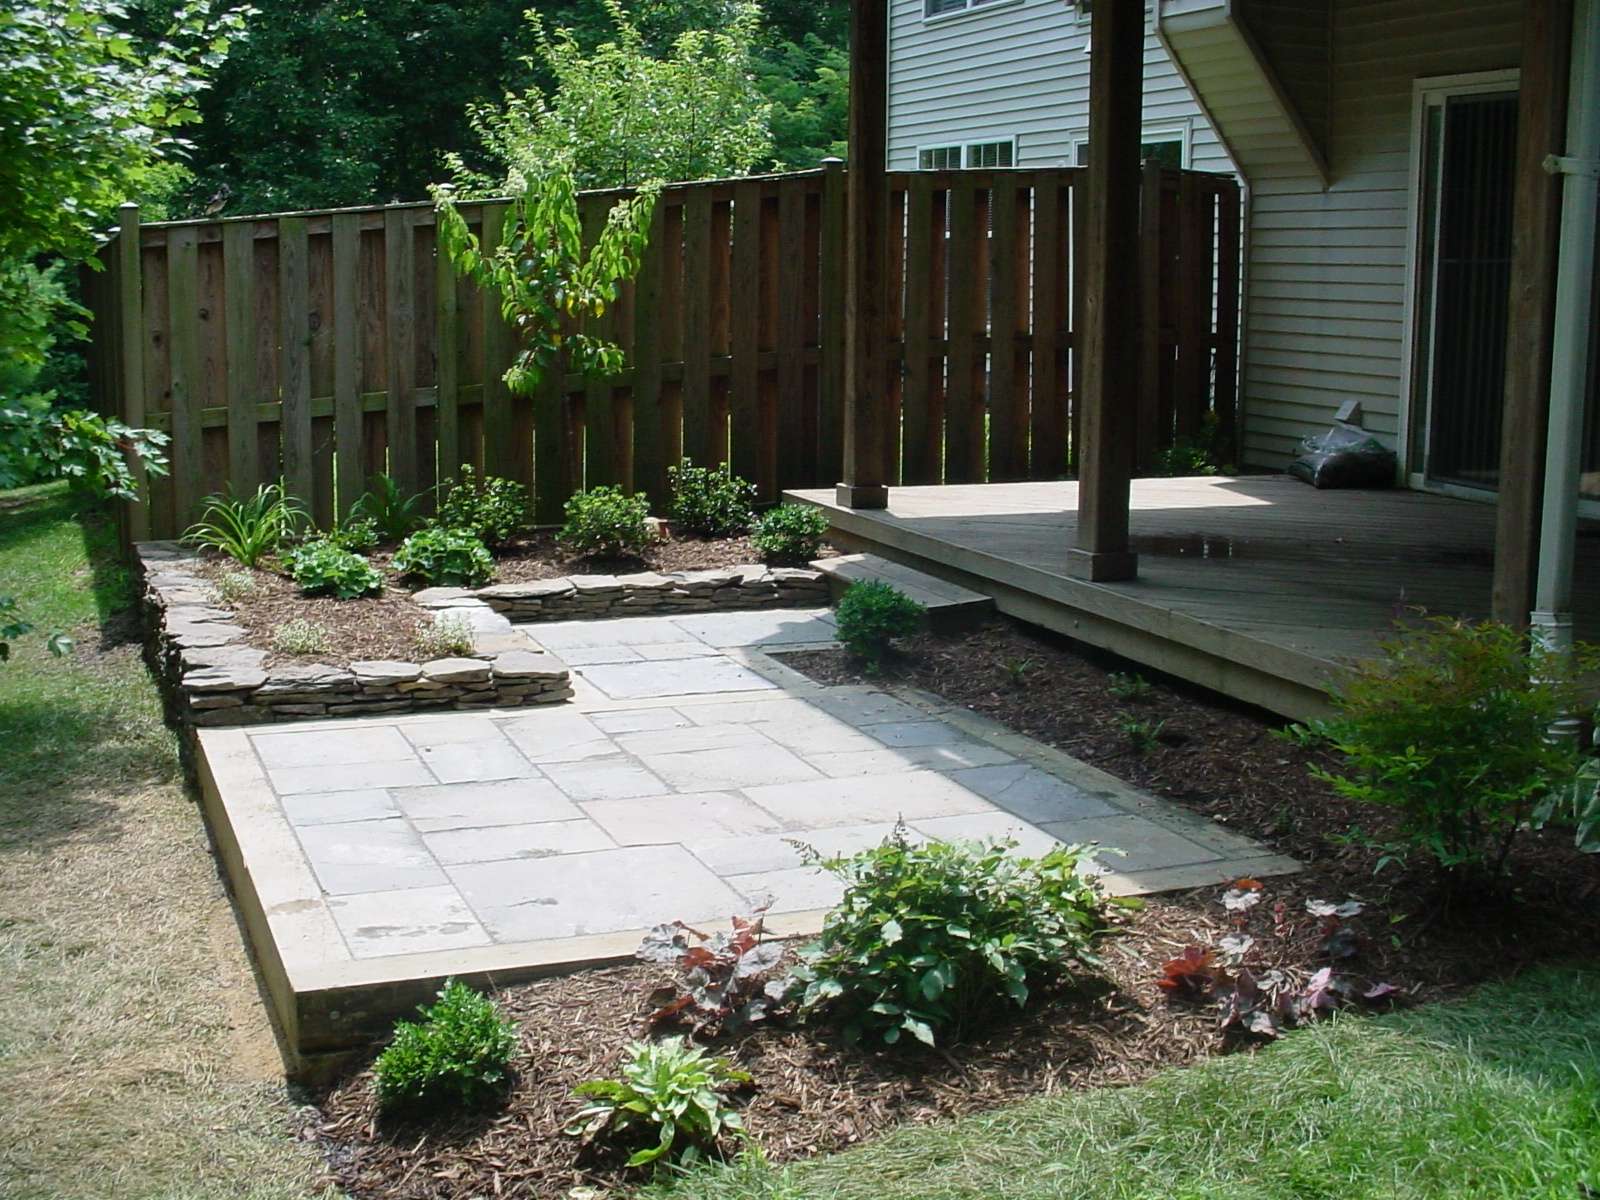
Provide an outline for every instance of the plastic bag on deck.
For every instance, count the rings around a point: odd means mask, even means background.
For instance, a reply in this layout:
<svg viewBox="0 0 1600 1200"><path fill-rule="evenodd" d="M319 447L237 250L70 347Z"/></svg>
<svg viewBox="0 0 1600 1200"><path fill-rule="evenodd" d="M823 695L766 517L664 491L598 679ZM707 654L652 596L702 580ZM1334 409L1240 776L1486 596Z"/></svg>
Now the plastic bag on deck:
<svg viewBox="0 0 1600 1200"><path fill-rule="evenodd" d="M1394 483L1397 466L1396 454L1371 435L1359 429L1346 426L1336 426L1325 433L1306 438L1301 442L1301 452L1288 467L1288 474L1318 488L1374 488L1389 487Z"/></svg>

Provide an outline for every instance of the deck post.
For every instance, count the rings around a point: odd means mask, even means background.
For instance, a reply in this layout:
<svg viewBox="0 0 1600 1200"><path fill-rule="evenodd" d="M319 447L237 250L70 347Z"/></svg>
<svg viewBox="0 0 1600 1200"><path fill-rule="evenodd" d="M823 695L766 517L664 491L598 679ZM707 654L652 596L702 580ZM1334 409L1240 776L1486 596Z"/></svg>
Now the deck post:
<svg viewBox="0 0 1600 1200"><path fill-rule="evenodd" d="M1503 413L1492 612L1496 620L1523 627L1533 604L1538 562L1551 379L1556 280L1560 243L1562 179L1543 168L1546 155L1563 153L1566 137L1573 9L1573 0L1529 0L1524 11L1514 197L1507 365Z"/></svg>
<svg viewBox="0 0 1600 1200"><path fill-rule="evenodd" d="M1139 381L1137 350L1141 314L1138 282L1140 173L1145 4L1119 0L1096 4L1092 12L1084 308L1081 322L1084 356L1077 543L1068 553L1067 570L1074 576L1095 581L1134 579L1138 563L1129 541L1129 502Z"/></svg>
<svg viewBox="0 0 1600 1200"><path fill-rule="evenodd" d="M850 33L850 84L846 238L845 349L845 382L843 402L843 477L836 490L839 505L855 509L881 509L887 507L886 462L888 441L887 366L885 352L886 291L888 0L851 0Z"/></svg>

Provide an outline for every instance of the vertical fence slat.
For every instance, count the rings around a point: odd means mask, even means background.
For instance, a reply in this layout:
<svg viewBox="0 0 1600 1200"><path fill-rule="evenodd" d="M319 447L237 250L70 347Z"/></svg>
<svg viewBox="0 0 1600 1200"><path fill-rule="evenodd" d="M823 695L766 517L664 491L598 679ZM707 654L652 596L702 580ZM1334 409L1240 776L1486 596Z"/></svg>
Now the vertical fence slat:
<svg viewBox="0 0 1600 1200"><path fill-rule="evenodd" d="M806 417L804 388L805 308L805 194L800 188L791 186L780 190L778 208L779 300L777 330L777 392L779 444L779 489L803 485L813 479L816 471L815 444L810 435L815 423Z"/></svg>
<svg viewBox="0 0 1600 1200"><path fill-rule="evenodd" d="M359 283L360 257L360 217L355 213L340 213L332 217L331 228L333 284L334 368L335 486L337 509L342 519L367 488L368 471L361 390L361 348Z"/></svg>
<svg viewBox="0 0 1600 1200"><path fill-rule="evenodd" d="M634 377L632 401L633 485L648 496L658 512L664 511L667 495L665 469L667 464L663 456L660 401L661 383L661 337L662 319L660 300L664 257L662 243L666 223L664 203L658 200L652 213L649 236L635 290Z"/></svg>
<svg viewBox="0 0 1600 1200"><path fill-rule="evenodd" d="M885 322L886 363L884 444L885 448L884 481L887 486L897 486L901 484L902 434L904 425L906 305L905 301L907 193L904 188L891 188L888 200L889 210L885 234L889 240L886 257L887 276Z"/></svg>
<svg viewBox="0 0 1600 1200"><path fill-rule="evenodd" d="M934 213L934 181L928 174L920 173L911 176L907 194L904 382L902 408L903 457L902 480L911 485L938 481L939 422L935 402L937 390L930 339L939 336L943 291L934 284L935 242L942 247L944 233L941 220L935 230Z"/></svg>
<svg viewBox="0 0 1600 1200"><path fill-rule="evenodd" d="M388 209L385 213L384 232L386 304L386 366L387 388L386 423L390 471L405 492L415 492L420 487L415 399L414 302L414 255L408 210Z"/></svg>
<svg viewBox="0 0 1600 1200"><path fill-rule="evenodd" d="M1217 417L1217 451L1225 462L1237 461L1238 394L1237 389L1240 255L1240 195L1237 183L1227 178L1218 183L1217 233L1218 259L1216 278L1216 332L1214 409Z"/></svg>
<svg viewBox="0 0 1600 1200"><path fill-rule="evenodd" d="M1139 278L1141 319L1138 354L1139 379L1135 425L1135 472L1145 472L1152 468L1159 437L1159 402L1161 379L1161 206L1162 168L1158 161L1149 158L1143 163L1140 220L1140 247Z"/></svg>
<svg viewBox="0 0 1600 1200"><path fill-rule="evenodd" d="M1065 297L1064 194L1061 176L1054 173L1040 173L1034 195L1032 358L1029 475L1036 480L1058 478L1066 467L1066 381L1063 374L1064 352L1060 334L1066 322Z"/></svg>
<svg viewBox="0 0 1600 1200"><path fill-rule="evenodd" d="M976 348L974 339L981 325L981 298L987 282L981 278L977 196L974 184L959 180L953 183L950 194L948 362L948 383L946 396L944 481L951 483L976 482L982 480L983 454L981 397L975 387Z"/></svg>
<svg viewBox="0 0 1600 1200"><path fill-rule="evenodd" d="M1086 353L1084 340L1086 283L1089 258L1087 251L1087 219L1089 206L1084 183L1088 176L1084 173L1075 177L1070 193L1070 222L1071 236L1068 248L1070 277L1071 282L1068 291L1070 299L1071 357L1067 423L1068 433L1067 468L1074 471L1079 468L1083 409L1081 401Z"/></svg>
<svg viewBox="0 0 1600 1200"><path fill-rule="evenodd" d="M711 197L708 189L693 189L687 195L683 208L683 304L684 308L682 414L684 454L701 464L713 462L713 448L710 444L710 355Z"/></svg>
<svg viewBox="0 0 1600 1200"><path fill-rule="evenodd" d="M175 523L181 528L195 519L200 499L204 495L200 395L200 379L198 307L198 242L195 228L174 229L168 239L168 275L172 441L171 468Z"/></svg>
<svg viewBox="0 0 1600 1200"><path fill-rule="evenodd" d="M732 386L730 399L731 467L734 473L755 483L760 501L767 502L778 498L775 467L762 456L761 419L759 400L759 352L761 277L761 183L752 180L736 183L733 218L732 323Z"/></svg>
<svg viewBox="0 0 1600 1200"><path fill-rule="evenodd" d="M818 382L819 455L820 459L818 483L830 483L842 478L844 347L844 247L845 195L843 162L834 158L825 161L818 252L819 359Z"/></svg>
<svg viewBox="0 0 1600 1200"><path fill-rule="evenodd" d="M1175 434L1180 437L1192 437L1199 432L1204 401L1206 369L1209 357L1205 343L1204 326L1209 321L1211 290L1207 285L1204 298L1194 291L1202 279L1202 256L1206 261L1204 277L1209 282L1210 232L1208 221L1203 236L1197 218L1199 192L1194 175L1180 176L1178 270L1175 282L1178 292L1179 313L1178 332L1178 382L1175 406Z"/></svg>
<svg viewBox="0 0 1600 1200"><path fill-rule="evenodd" d="M711 211L709 300L710 312L710 354L713 361L722 360L723 369L711 374L707 424L707 436L711 450L709 462L719 465L726 463L729 452L729 435L730 375L726 369L726 360L731 353L731 263L732 206L728 200L714 197Z"/></svg>
<svg viewBox="0 0 1600 1200"><path fill-rule="evenodd" d="M138 207L126 203L119 210L117 315L120 380L120 416L130 427L144 427L146 416L144 381L144 316L142 296L141 240ZM151 507L146 473L141 462L130 463L139 500L128 506L127 528L130 540L143 541L151 537Z"/></svg>
<svg viewBox="0 0 1600 1200"><path fill-rule="evenodd" d="M463 462L460 403L460 342L458 281L450 257L436 235L434 241L435 301L435 332L434 336L436 400L435 425L439 474L444 478L454 478Z"/></svg>
<svg viewBox="0 0 1600 1200"><path fill-rule="evenodd" d="M255 282L253 225L237 221L222 227L225 295L227 431L229 483L240 494L252 494L261 482L257 475L257 406L261 398L255 360Z"/></svg>
<svg viewBox="0 0 1600 1200"><path fill-rule="evenodd" d="M308 503L313 491L311 417L308 287L308 234L304 218L286 217L278 220L279 272L279 362L281 462L288 493Z"/></svg>
<svg viewBox="0 0 1600 1200"><path fill-rule="evenodd" d="M517 456L512 433L512 414L504 374L511 364L513 353L509 328L503 318L499 292L483 286L479 291L483 350L481 404L484 470L488 474L508 478L514 477ZM499 245L507 206L500 203L484 203L480 210L480 246L484 254L491 254ZM442 469L451 477L458 475L460 463L446 463ZM541 427L536 430L536 438L544 431Z"/></svg>
<svg viewBox="0 0 1600 1200"><path fill-rule="evenodd" d="M1025 389L1017 371L1016 338L1021 324L1016 284L1019 271L1019 241L1025 241L1025 229L1019 228L1018 210L1019 190L1014 176L1003 172L997 174L991 202L992 222L992 258L990 308L989 400L989 479L1010 480L1026 476L1027 407Z"/></svg>

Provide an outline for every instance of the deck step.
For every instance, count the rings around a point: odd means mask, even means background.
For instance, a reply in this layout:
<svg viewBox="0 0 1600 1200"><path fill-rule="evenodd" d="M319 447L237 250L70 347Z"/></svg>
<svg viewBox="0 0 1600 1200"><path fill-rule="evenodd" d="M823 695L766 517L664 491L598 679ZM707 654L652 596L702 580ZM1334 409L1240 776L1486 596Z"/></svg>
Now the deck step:
<svg viewBox="0 0 1600 1200"><path fill-rule="evenodd" d="M836 600L852 583L869 579L885 582L926 607L930 626L942 630L968 626L984 619L994 611L994 603L991 597L877 555L861 553L818 560L810 564L828 578L830 589Z"/></svg>

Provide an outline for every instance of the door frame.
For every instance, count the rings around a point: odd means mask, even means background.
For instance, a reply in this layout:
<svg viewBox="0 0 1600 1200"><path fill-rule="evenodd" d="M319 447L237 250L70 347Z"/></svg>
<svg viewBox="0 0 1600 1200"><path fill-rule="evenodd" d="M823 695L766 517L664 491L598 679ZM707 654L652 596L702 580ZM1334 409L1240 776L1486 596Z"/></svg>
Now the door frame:
<svg viewBox="0 0 1600 1200"><path fill-rule="evenodd" d="M1406 284L1403 309L1402 368L1400 380L1398 453L1404 483L1413 489L1493 503L1499 492L1428 481L1426 475L1429 416L1417 386L1421 373L1418 358L1423 348L1418 345L1417 322L1421 291L1422 249L1423 152L1429 108L1451 97L1520 90L1520 68L1417 78L1413 85L1408 173L1409 177L1406 258ZM1420 454L1413 454L1413 444L1420 446Z"/></svg>

